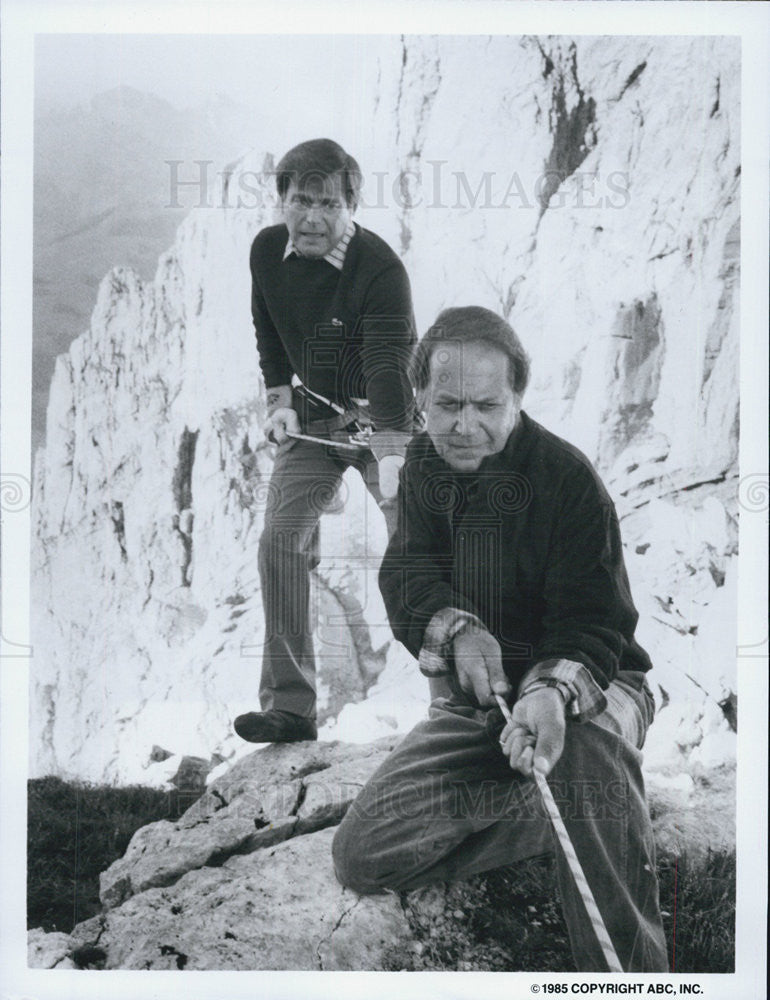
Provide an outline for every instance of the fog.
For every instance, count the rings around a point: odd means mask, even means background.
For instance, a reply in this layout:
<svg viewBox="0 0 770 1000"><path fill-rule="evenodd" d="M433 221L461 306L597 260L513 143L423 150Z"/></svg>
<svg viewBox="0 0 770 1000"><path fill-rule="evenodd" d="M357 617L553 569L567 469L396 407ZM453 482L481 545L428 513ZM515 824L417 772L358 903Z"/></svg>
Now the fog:
<svg viewBox="0 0 770 1000"><path fill-rule="evenodd" d="M377 79L378 57L400 44L396 35L131 35L37 35L35 53L35 93L37 114L87 103L95 95L123 84L159 96L180 110L230 101L243 110L245 129L251 113L259 126L262 148L282 149L315 134L332 134L343 144L355 145L355 137L365 125L362 108L372 106L365 96Z"/></svg>

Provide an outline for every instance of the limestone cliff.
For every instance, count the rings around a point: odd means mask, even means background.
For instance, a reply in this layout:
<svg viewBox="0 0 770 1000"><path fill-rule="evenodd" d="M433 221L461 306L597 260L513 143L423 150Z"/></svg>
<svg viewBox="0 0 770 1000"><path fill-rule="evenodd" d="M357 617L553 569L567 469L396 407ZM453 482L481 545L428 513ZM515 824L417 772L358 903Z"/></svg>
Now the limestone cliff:
<svg viewBox="0 0 770 1000"><path fill-rule="evenodd" d="M648 765L691 788L700 768L732 760L735 734L735 572L737 533L739 178L739 43L721 38L405 38L382 66L362 147L370 150L360 220L401 251L411 277L421 331L444 305L478 303L508 316L533 357L534 381L525 404L529 413L582 448L595 461L619 507L643 641L656 663L654 686L661 709L648 743ZM45 449L37 455L34 490L32 774L55 772L97 780L163 781L172 765L153 763L152 746L219 762L241 752L229 730L234 714L255 706L262 624L255 556L272 457L263 433L264 403L249 315L248 249L255 232L273 219L272 156L269 151L229 167L227 194L190 213L150 283L121 268L103 280L89 328L58 361L51 388ZM326 520L317 585L322 707L329 723L322 735L362 741L403 730L424 712L427 691L412 662L391 642L374 578L385 528L355 479L349 479L344 513Z"/></svg>

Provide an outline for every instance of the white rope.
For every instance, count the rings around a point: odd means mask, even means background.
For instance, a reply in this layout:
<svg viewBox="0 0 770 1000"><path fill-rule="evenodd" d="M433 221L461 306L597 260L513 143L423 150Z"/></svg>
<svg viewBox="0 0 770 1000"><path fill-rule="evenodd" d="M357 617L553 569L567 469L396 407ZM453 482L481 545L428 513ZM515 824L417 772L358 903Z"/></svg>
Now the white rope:
<svg viewBox="0 0 770 1000"><path fill-rule="evenodd" d="M588 883L550 789L542 772L533 769L534 777L560 844L565 856L610 971L619 973L623 971L590 887ZM507 705L502 697L496 694L495 696L507 721L511 723L512 717Z"/></svg>

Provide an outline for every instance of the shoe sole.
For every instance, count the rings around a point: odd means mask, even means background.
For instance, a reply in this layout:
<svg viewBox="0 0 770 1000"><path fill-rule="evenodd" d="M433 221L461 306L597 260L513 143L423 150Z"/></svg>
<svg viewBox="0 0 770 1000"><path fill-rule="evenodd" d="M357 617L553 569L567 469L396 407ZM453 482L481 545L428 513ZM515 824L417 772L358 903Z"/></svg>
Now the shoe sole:
<svg viewBox="0 0 770 1000"><path fill-rule="evenodd" d="M317 741L317 732L297 733L286 732L282 733L278 732L271 734L259 729L259 727L246 718L240 717L234 721L234 730L238 736L248 742L257 743L279 743L312 742Z"/></svg>

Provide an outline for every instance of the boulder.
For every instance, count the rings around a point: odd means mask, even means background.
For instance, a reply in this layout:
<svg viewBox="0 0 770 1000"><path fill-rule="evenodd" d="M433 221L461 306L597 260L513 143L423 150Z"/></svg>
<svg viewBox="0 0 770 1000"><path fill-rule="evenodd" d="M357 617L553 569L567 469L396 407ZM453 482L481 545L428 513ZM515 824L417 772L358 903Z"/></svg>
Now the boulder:
<svg viewBox="0 0 770 1000"><path fill-rule="evenodd" d="M383 953L408 937L408 926L396 894L362 898L342 887L335 878L331 858L332 828L297 837L273 847L231 857L219 867L204 867L187 873L172 886L142 892L103 915L99 945L107 954L107 969L190 970L374 970L382 968Z"/></svg>
<svg viewBox="0 0 770 1000"><path fill-rule="evenodd" d="M69 935L59 932L47 933L41 928L35 928L28 932L27 964L30 969L76 968L71 956L76 946L74 941Z"/></svg>
<svg viewBox="0 0 770 1000"><path fill-rule="evenodd" d="M511 957L497 947L487 948L461 930L465 902L472 905L478 890L477 881L431 887L401 898L397 892L362 898L339 885L332 867L331 842L336 824L397 741L392 737L365 746L341 743L276 744L253 751L220 776L177 822L159 821L137 831L124 856L101 875L103 913L76 926L70 935L29 932L30 966L38 968L188 970L391 970L397 968L444 968L436 936L445 925L460 936L448 953L457 954L458 969L510 968ZM734 846L734 768L725 766L689 773L656 771L648 775L649 799L659 854L697 859L711 850ZM542 920L523 916L540 935ZM478 906L489 909L491 897Z"/></svg>
<svg viewBox="0 0 770 1000"><path fill-rule="evenodd" d="M175 823L163 819L136 831L124 855L100 876L100 898L105 909L115 908L135 894L151 888L171 885L189 871L220 864L234 854L251 852L339 822L350 803L396 742L392 738L364 747L334 743L275 744L254 752L241 760L211 785L204 795Z"/></svg>

